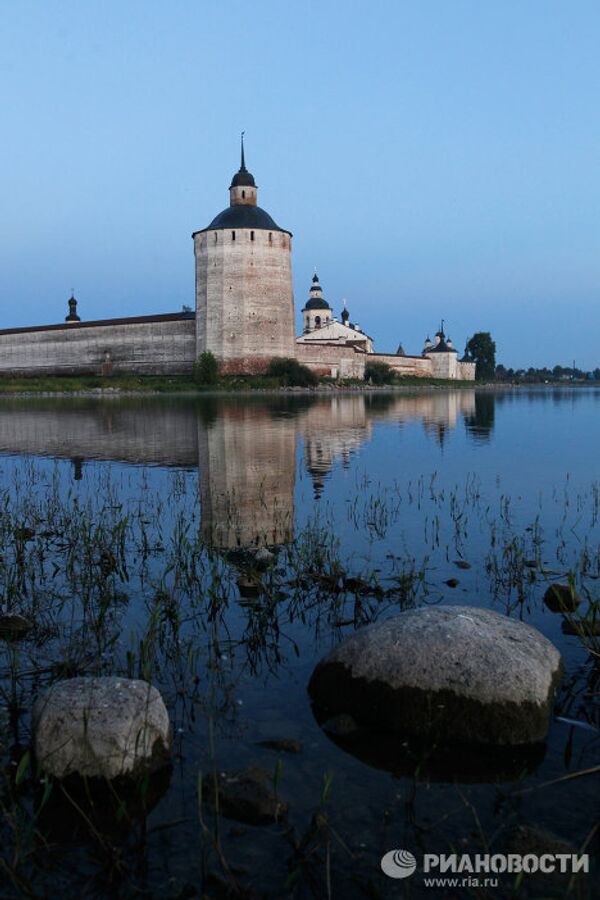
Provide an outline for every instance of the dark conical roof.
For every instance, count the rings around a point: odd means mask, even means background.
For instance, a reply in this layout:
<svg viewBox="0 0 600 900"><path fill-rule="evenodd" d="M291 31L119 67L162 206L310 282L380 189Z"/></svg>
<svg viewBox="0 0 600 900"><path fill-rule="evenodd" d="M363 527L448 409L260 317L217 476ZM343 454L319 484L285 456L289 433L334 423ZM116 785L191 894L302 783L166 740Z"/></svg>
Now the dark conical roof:
<svg viewBox="0 0 600 900"><path fill-rule="evenodd" d="M242 132L241 139L241 163L239 171L233 176L230 187L247 186L252 187L256 187L255 181L253 176L246 168L245 163L244 144L243 140L244 132Z"/></svg>
<svg viewBox="0 0 600 900"><path fill-rule="evenodd" d="M437 345L428 350L429 353L443 353L441 352L450 353L457 353L456 349L451 347L446 343L445 339L441 338Z"/></svg>

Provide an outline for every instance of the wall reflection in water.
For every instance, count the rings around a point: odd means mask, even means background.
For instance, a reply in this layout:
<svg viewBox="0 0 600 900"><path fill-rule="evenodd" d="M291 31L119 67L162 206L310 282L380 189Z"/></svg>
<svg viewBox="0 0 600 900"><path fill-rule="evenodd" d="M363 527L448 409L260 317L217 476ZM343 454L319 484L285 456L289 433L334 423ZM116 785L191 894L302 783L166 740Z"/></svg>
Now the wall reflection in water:
<svg viewBox="0 0 600 900"><path fill-rule="evenodd" d="M75 479L80 479L85 460L111 460L167 466L198 467L203 538L217 549L269 546L290 542L294 535L294 495L297 451L302 450L301 464L310 475L316 500L321 496L325 480L337 461L348 467L351 457L369 440L378 421L401 425L420 421L426 433L442 447L448 435L463 420L468 433L477 441L489 439L494 423L495 394L473 390L437 391L408 395L371 393L325 395L186 399L178 398L79 399L3 401L0 405L0 452L72 459Z"/></svg>

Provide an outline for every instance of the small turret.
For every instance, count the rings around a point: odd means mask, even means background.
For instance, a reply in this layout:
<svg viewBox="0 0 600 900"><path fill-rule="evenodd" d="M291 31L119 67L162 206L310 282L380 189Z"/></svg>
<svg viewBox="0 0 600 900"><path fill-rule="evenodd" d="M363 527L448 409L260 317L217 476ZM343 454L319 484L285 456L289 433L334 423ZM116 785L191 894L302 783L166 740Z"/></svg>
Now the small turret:
<svg viewBox="0 0 600 900"><path fill-rule="evenodd" d="M76 323L81 321L80 317L77 313L77 301L73 293L68 301L69 312L65 319L66 323Z"/></svg>
<svg viewBox="0 0 600 900"><path fill-rule="evenodd" d="M233 176L230 187L230 206L245 205L257 206L257 189L253 175L248 172L245 163L244 140L244 131L241 134L241 161L240 168L237 173Z"/></svg>

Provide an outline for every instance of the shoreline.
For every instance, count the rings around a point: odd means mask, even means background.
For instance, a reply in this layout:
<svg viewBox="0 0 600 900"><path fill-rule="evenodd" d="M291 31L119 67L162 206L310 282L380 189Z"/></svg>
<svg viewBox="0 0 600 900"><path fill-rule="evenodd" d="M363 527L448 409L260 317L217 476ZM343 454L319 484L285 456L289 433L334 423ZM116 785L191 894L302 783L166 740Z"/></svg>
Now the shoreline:
<svg viewBox="0 0 600 900"><path fill-rule="evenodd" d="M502 383L451 381L443 383L438 382L380 385L358 384L326 384L310 387L289 386L249 387L216 387L212 388L163 390L154 388L99 387L42 389L29 390L20 388L3 390L0 383L0 401L11 399L63 399L67 398L116 399L147 397L171 397L197 399L205 397L306 396L328 396L344 394L404 394L456 390L501 391L529 388L560 389L577 389L593 387L593 384L548 383Z"/></svg>

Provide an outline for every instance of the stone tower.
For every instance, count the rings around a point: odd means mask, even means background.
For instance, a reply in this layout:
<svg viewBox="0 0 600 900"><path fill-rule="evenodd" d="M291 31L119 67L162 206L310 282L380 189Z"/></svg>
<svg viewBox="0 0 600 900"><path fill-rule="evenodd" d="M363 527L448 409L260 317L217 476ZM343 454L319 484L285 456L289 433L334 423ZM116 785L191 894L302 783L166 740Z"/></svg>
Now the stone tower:
<svg viewBox="0 0 600 900"><path fill-rule="evenodd" d="M291 266L291 233L277 225L268 213L257 205L257 189L254 178L246 169L242 136L240 169L233 177L230 187L230 205L212 220L209 226L193 234L196 272L196 326L197 356L205 351L213 352L223 373L263 372L272 357L293 357L295 344L294 311Z"/></svg>

